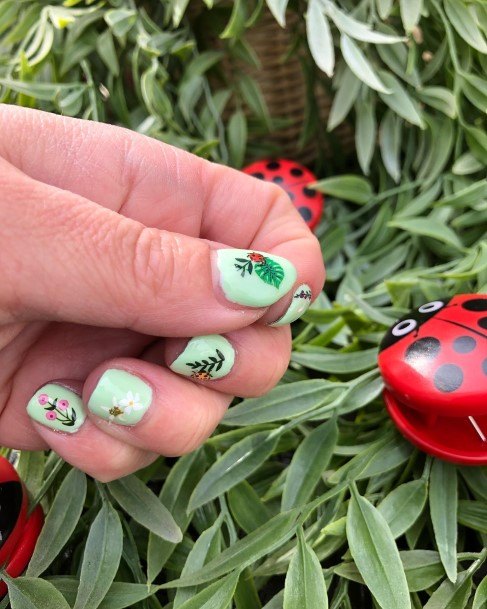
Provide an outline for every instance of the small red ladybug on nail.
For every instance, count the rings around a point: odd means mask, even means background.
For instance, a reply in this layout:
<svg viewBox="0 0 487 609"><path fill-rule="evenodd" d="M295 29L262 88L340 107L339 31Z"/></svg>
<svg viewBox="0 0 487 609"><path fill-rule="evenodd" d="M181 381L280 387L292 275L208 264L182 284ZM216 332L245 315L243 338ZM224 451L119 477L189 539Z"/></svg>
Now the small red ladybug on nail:
<svg viewBox="0 0 487 609"><path fill-rule="evenodd" d="M307 224L312 231L318 224L322 215L324 203L324 198L322 194L308 186L317 181L317 177L306 167L291 160L283 159L267 159L255 162L244 168L243 172L259 179L277 184L284 189Z"/></svg>
<svg viewBox="0 0 487 609"><path fill-rule="evenodd" d="M378 362L385 383L384 400L390 416L404 436L423 450L443 459L467 465L487 464L487 294L467 294L429 302L412 311L391 327L381 343Z"/></svg>
<svg viewBox="0 0 487 609"><path fill-rule="evenodd" d="M12 577L17 577L24 571L33 553L37 539L40 533L44 520L42 509L39 504L28 516L28 500L26 490L13 466L4 458L0 456L0 566ZM0 600L7 592L7 587L3 580L0 584Z"/></svg>

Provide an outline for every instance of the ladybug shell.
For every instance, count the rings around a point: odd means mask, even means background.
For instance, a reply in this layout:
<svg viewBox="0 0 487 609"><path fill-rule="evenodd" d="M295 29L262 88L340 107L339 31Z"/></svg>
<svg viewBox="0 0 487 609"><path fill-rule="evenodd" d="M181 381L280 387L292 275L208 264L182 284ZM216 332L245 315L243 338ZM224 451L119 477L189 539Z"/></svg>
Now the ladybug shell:
<svg viewBox="0 0 487 609"><path fill-rule="evenodd" d="M6 563L20 540L27 517L27 497L23 486L16 471L6 458L0 457L0 566Z"/></svg>
<svg viewBox="0 0 487 609"><path fill-rule="evenodd" d="M450 299L428 303L403 318L390 329L382 341L379 356L379 365L387 389L397 402L414 409L447 417L463 417L487 414L487 294L481 295L459 295Z"/></svg>
<svg viewBox="0 0 487 609"><path fill-rule="evenodd" d="M283 159L268 159L255 162L244 168L242 172L268 182L272 182L282 187L286 192L310 229L314 229L320 221L323 212L324 198L322 194L308 187L309 184L317 181L317 177L306 167L291 160Z"/></svg>

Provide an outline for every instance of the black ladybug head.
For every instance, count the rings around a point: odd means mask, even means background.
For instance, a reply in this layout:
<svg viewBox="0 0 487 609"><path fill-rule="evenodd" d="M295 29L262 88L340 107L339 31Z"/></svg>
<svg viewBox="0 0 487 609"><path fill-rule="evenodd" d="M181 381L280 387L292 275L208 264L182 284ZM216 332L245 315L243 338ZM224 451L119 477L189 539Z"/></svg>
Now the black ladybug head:
<svg viewBox="0 0 487 609"><path fill-rule="evenodd" d="M21 511L23 496L23 491L21 483L17 481L9 481L0 483L0 550L15 526Z"/></svg>
<svg viewBox="0 0 487 609"><path fill-rule="evenodd" d="M386 333L380 345L379 352L395 344L406 336L413 333L417 334L419 327L421 326L434 316L448 304L449 299L442 299L429 302L422 305L417 310L412 310L406 315L395 323Z"/></svg>

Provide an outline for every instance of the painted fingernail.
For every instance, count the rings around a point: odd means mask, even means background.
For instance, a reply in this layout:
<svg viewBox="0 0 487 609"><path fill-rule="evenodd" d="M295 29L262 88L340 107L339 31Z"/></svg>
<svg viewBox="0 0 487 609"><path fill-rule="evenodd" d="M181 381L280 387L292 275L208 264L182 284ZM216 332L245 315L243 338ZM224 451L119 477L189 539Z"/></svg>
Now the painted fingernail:
<svg viewBox="0 0 487 609"><path fill-rule="evenodd" d="M296 270L292 263L284 258L266 253L243 249L219 249L217 253L217 264L220 275L220 284L226 298L232 302L251 307L264 307L275 303L291 289L296 279Z"/></svg>
<svg viewBox="0 0 487 609"><path fill-rule="evenodd" d="M151 404L152 398L152 388L138 377L123 370L115 369L109 369L102 374L88 402L89 411L106 420L127 426L134 425L140 421Z"/></svg>
<svg viewBox="0 0 487 609"><path fill-rule="evenodd" d="M30 400L27 405L27 411L29 416L38 423L54 430L70 433L76 433L84 422L86 418L84 407L81 398L75 393L69 389L61 385L53 383L49 383L41 387Z"/></svg>
<svg viewBox="0 0 487 609"><path fill-rule="evenodd" d="M170 366L170 369L177 373L202 381L206 381L218 379L227 375L231 370L234 364L235 358L235 352L230 342L222 336L218 335L208 335L193 338L188 342L184 350Z"/></svg>
<svg viewBox="0 0 487 609"><path fill-rule="evenodd" d="M293 322L302 316L310 306L312 297L311 288L306 284L301 284L295 291L289 307L282 317L269 325L273 327L277 327L289 324Z"/></svg>

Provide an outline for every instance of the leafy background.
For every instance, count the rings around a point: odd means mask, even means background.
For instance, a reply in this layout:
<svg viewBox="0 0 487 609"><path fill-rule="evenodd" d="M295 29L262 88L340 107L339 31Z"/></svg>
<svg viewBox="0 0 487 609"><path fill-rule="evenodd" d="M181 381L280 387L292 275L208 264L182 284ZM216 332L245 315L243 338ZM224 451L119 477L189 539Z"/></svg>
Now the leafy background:
<svg viewBox="0 0 487 609"><path fill-rule="evenodd" d="M266 396L235 404L211 439L199 451L176 460L163 458L136 475L108 484L99 484L47 453L2 452L15 459L35 502L42 501L48 519L25 577L8 581L11 596L0 607L51 609L193 608L280 609L324 608L441 609L486 609L487 474L484 468L457 467L425 456L398 436L384 411L376 362L377 346L386 327L410 306L458 292L487 292L487 183L484 176L487 157L487 4L480 0L315 0L290 2L284 0L217 2L107 0L103 2L4 0L0 2L0 101L123 125L235 168L263 153L280 153L271 143L273 134L293 118L271 114L256 81L244 70L224 71L228 59L259 65L246 37L270 11L280 25L290 30L289 53L299 53L308 87L300 146L314 145L318 188L327 195L326 212L318 232L328 270L327 290L295 328L292 362L281 384ZM324 145L345 122L353 131L355 148L327 158ZM210 41L199 38L194 14L203 16L216 32ZM333 100L328 116L322 119L315 85Z"/></svg>

